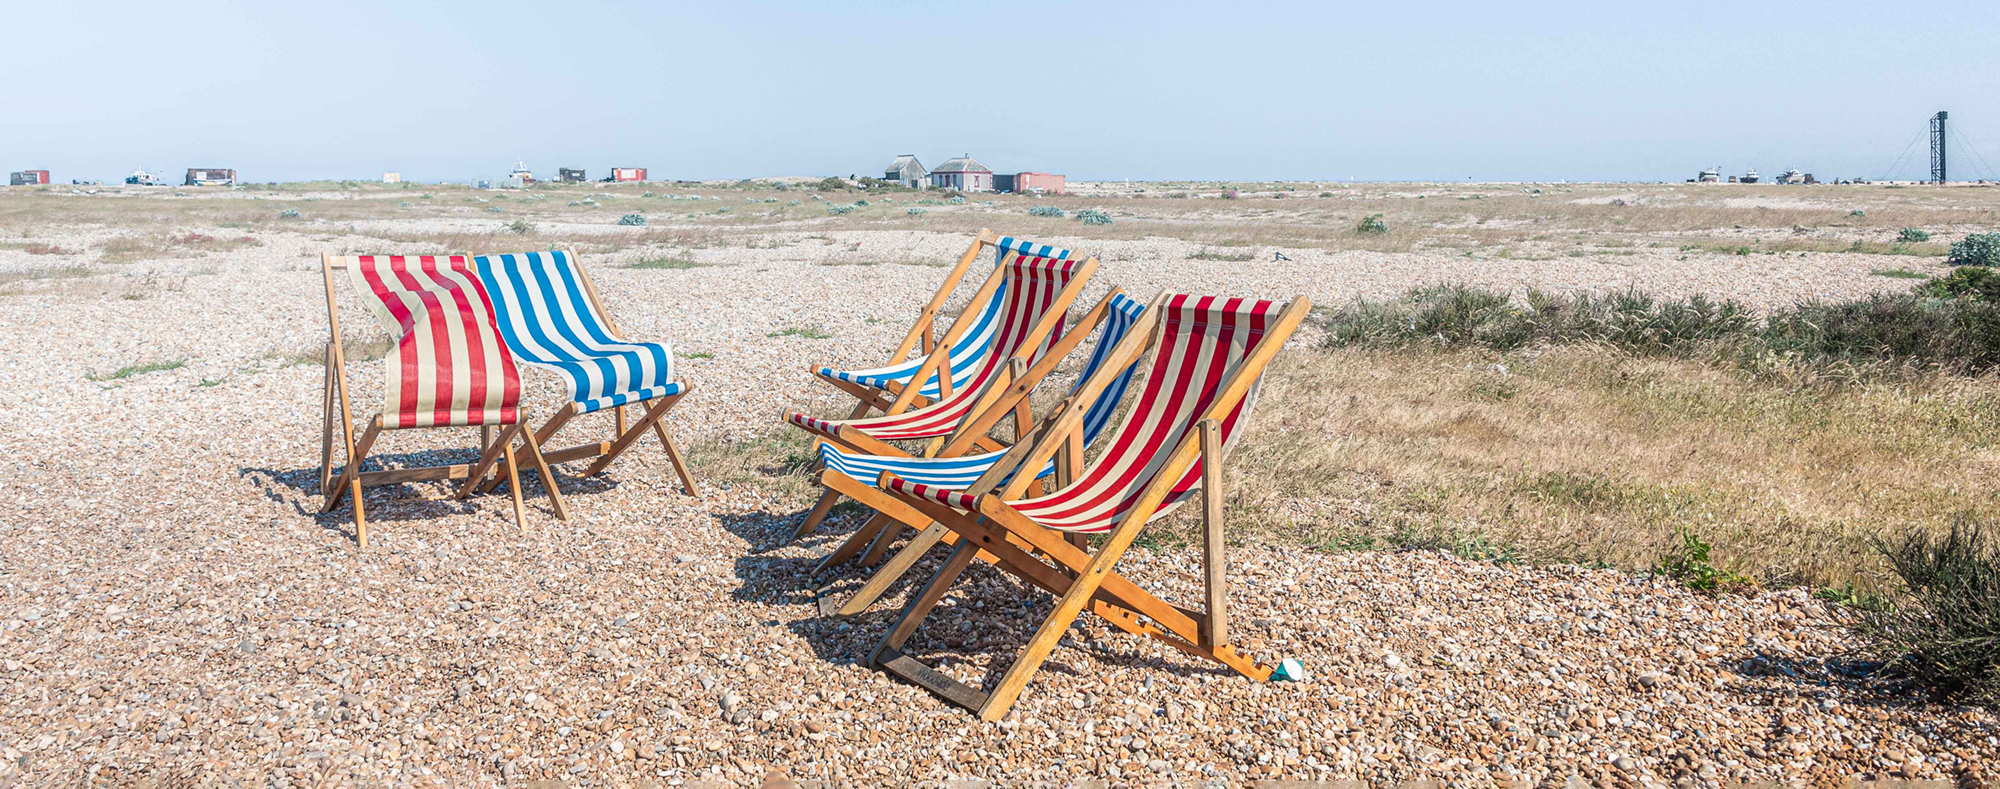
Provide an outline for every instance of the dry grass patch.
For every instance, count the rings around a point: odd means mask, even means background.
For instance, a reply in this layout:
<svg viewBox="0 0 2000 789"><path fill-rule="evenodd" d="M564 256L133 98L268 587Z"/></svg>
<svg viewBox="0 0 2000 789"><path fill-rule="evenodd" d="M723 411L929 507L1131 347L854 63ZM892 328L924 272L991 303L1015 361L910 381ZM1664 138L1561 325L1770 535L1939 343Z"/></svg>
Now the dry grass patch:
<svg viewBox="0 0 2000 789"><path fill-rule="evenodd" d="M2000 382L1945 377L1848 385L1790 385L1690 361L1637 358L1598 348L1555 349L1529 359L1470 351L1296 350L1275 362L1255 419L1228 465L1233 482L1230 511L1237 533L1331 547L1424 546L1533 561L1576 561L1647 570L1676 548L1682 528L1713 545L1716 566L1764 582L1875 589L1884 571L1867 542L1912 530L1946 530L1956 516L1991 517L2000 507L1989 487L1966 482L1989 477L2000 462Z"/></svg>
<svg viewBox="0 0 2000 789"><path fill-rule="evenodd" d="M0 272L0 295L14 295L30 291L28 285L36 283L87 278L96 274L94 270L84 266L58 266L19 272Z"/></svg>

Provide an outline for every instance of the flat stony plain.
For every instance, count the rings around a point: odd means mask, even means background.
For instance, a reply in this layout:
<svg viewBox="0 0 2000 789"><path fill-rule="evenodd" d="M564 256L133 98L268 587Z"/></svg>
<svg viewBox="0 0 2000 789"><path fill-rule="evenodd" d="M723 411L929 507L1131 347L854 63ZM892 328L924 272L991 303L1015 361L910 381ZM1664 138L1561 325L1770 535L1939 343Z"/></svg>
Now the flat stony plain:
<svg viewBox="0 0 2000 789"><path fill-rule="evenodd" d="M1083 303L1118 285L1144 299L1161 290L1340 302L1453 281L1513 290L1703 293L1765 309L1901 289L1943 269L1944 242L2000 226L2000 190L1982 187L1482 184L1082 184L1062 198L829 191L748 182L554 186L491 192L452 186L319 183L227 188L54 187L0 192L0 525L0 785L495 785L547 778L578 785L759 785L773 770L803 785L1250 785L1256 781L1442 782L1454 786L1721 786L1919 779L1988 786L2000 772L2000 720L1868 673L1835 603L1889 589L1867 538L1993 514L2000 385L1986 379L1774 380L1700 364L1573 347L1516 355L1322 349L1311 321L1280 358L1230 477L1232 611L1247 649L1262 659L1300 658L1307 680L1261 685L1081 619L1006 720L993 725L861 663L908 589L851 622L819 617L808 568L861 519L848 511L799 544L786 540L811 501L798 438L776 423L782 410L834 413L842 400L807 377L808 364L877 365L978 228L1069 247L1104 261ZM685 495L656 444L642 444L601 478L559 470L573 518L556 522L535 479L524 529L501 493L456 502L440 484L371 489L372 547L357 549L347 509L316 514L324 310L318 254L498 252L575 249L628 337L671 342L694 392L668 421L693 456L700 497ZM995 679L1052 601L977 567L908 650L966 681ZM1123 569L1172 600L1198 600L1199 551L1179 517L1155 527ZM1753 584L1724 594L1697 592L1646 572L1683 526L1717 546L1712 560ZM358 416L379 403L379 332L341 284ZM468 431L422 431L378 443L382 463L423 465L466 455ZM536 421L559 402L547 377L527 372ZM1901 227L1925 228L1936 242L1895 244ZM571 436L611 430L600 416L565 428ZM1112 225L1078 223L1083 208L1105 211ZM1378 213L1388 234L1354 232Z"/></svg>

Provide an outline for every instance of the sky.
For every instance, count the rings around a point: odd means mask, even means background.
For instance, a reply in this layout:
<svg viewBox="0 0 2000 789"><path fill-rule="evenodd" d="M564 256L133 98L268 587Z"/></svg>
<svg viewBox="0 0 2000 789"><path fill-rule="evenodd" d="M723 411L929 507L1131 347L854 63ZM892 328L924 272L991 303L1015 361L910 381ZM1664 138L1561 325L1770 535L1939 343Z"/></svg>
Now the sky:
<svg viewBox="0 0 2000 789"><path fill-rule="evenodd" d="M560 165L602 176L612 167L648 167L653 180L879 174L897 154L914 153L928 167L967 153L999 172L1052 171L1079 180L1680 181L1709 166L1774 174L1792 166L1821 178L1923 178L1928 169L1926 118L1939 109L1951 111L1953 179L2000 178L2000 89L2000 15L1981 2L1370 2L843 2L355 2L321 3L2 0L11 35L0 56L0 170L50 168L54 179L118 180L138 166L177 177L188 167L236 167L242 180L373 179L390 170L424 182L502 176L519 160L548 178Z"/></svg>

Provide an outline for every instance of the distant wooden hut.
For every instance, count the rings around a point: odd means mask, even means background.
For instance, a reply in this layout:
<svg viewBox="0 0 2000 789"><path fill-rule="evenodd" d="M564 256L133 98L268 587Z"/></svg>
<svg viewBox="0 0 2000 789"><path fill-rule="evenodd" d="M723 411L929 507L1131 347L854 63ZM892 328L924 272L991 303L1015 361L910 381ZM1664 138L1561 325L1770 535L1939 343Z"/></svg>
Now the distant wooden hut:
<svg viewBox="0 0 2000 789"><path fill-rule="evenodd" d="M932 187L954 189L962 191L991 191L994 187L992 170L972 158L968 154L947 161L928 175Z"/></svg>
<svg viewBox="0 0 2000 789"><path fill-rule="evenodd" d="M910 188L923 188L927 171L914 155L905 154L897 157L889 166L882 179Z"/></svg>
<svg viewBox="0 0 2000 789"><path fill-rule="evenodd" d="M587 181L587 177L584 169L559 168L559 174L557 181L567 183L579 183Z"/></svg>

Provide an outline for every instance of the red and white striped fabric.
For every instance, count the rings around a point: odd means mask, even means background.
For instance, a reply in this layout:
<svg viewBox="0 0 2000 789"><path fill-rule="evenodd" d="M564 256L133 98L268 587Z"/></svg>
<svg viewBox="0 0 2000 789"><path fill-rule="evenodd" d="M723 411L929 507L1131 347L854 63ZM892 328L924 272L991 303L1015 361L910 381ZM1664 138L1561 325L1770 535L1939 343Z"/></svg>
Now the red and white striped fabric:
<svg viewBox="0 0 2000 789"><path fill-rule="evenodd" d="M926 499L962 510L971 511L976 507L976 497L961 491L914 482L900 477L894 477L889 480L889 489L917 498Z"/></svg>
<svg viewBox="0 0 2000 789"><path fill-rule="evenodd" d="M1169 298L1161 315L1166 324L1153 356L1143 392L1099 459L1072 484L1047 495L1011 503L1013 507L1042 526L1073 532L1103 532L1116 526L1161 471L1174 449L1196 426L1198 418L1210 407L1228 373L1262 340L1266 329L1282 309L1275 302L1178 295ZM974 507L974 499L957 491L942 490L897 479L891 481L890 489L967 510ZM1189 498L1202 477L1202 464L1212 459L1199 457L1175 483L1165 501L1149 518L1158 518ZM1262 375L1220 425L1225 448L1238 436L1238 428L1254 404Z"/></svg>
<svg viewBox="0 0 2000 789"><path fill-rule="evenodd" d="M1048 313L1057 296L1068 286L1082 261L1041 257L1016 257L1008 266L1000 325L977 371L944 400L902 414L847 420L822 420L795 413L788 418L793 425L833 437L851 429L880 440L926 439L950 434L970 411L984 386L1004 369L1008 358L1016 354L1034 326ZM1060 320L1040 347L1027 356L1031 365L1062 335L1067 320Z"/></svg>
<svg viewBox="0 0 2000 789"><path fill-rule="evenodd" d="M361 256L341 259L356 290L395 341L395 348L385 360L385 388L382 422L384 429L514 424L519 418L520 378L515 362L499 334L490 300L466 256Z"/></svg>

